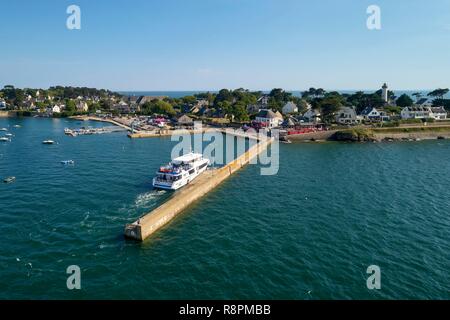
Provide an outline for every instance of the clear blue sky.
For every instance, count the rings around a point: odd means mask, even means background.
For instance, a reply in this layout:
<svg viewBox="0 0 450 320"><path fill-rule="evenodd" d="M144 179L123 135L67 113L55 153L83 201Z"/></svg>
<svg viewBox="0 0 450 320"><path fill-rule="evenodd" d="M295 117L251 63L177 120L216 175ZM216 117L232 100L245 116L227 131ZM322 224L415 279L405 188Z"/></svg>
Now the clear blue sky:
<svg viewBox="0 0 450 320"><path fill-rule="evenodd" d="M107 88L114 90L208 90L243 87L262 90L279 87L291 90L302 90L311 86L329 89L377 89L385 81L394 89L427 89L450 86L450 0L309 0L127 0L74 0L70 1L60 0L0 0L2 11L0 22L0 86L12 84L18 87L46 87L56 84ZM380 5L382 12L382 31L369 31L366 27L366 9L371 4ZM66 27L66 7L74 3L81 7L82 29L69 31Z"/></svg>

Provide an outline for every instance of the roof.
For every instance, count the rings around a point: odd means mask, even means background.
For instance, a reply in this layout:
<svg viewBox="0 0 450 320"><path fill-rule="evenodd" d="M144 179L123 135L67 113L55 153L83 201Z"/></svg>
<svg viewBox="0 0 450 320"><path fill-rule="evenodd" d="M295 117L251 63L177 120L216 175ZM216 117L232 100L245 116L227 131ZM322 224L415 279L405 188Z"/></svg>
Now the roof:
<svg viewBox="0 0 450 320"><path fill-rule="evenodd" d="M284 121L282 125L285 126L295 126L296 124L295 118L294 120L292 117L289 117L288 119Z"/></svg>
<svg viewBox="0 0 450 320"><path fill-rule="evenodd" d="M440 106L438 107L432 107L430 108L433 113L447 113L447 112L444 107Z"/></svg>
<svg viewBox="0 0 450 320"><path fill-rule="evenodd" d="M406 107L404 108L408 111L430 111L430 108L429 107L419 106L414 106L410 107Z"/></svg>
<svg viewBox="0 0 450 320"><path fill-rule="evenodd" d="M288 106L292 106L297 107L297 106L294 102L291 101L287 102L284 106L284 107Z"/></svg>
<svg viewBox="0 0 450 320"><path fill-rule="evenodd" d="M172 162L175 164L188 163L195 160L200 159L202 156L202 154L194 153L191 152L191 153L184 155L174 159Z"/></svg>
<svg viewBox="0 0 450 320"><path fill-rule="evenodd" d="M363 111L362 109L361 115L367 115L373 111L373 110L378 111L376 108L372 107L366 107Z"/></svg>
<svg viewBox="0 0 450 320"><path fill-rule="evenodd" d="M147 102L150 102L154 100L163 100L169 97L165 96L140 96L136 101L137 103L141 105Z"/></svg>
<svg viewBox="0 0 450 320"><path fill-rule="evenodd" d="M418 100L416 104L419 105L421 105L427 102L428 100L428 98L422 98Z"/></svg>
<svg viewBox="0 0 450 320"><path fill-rule="evenodd" d="M266 110L260 110L260 111L256 117L263 118L273 119L278 118L282 118L282 116L278 114L273 112L273 111L269 109L268 110L264 109Z"/></svg>
<svg viewBox="0 0 450 320"><path fill-rule="evenodd" d="M193 119L190 117L186 115L181 115L183 116L180 116L177 120L178 123L185 124L189 124L193 123Z"/></svg>

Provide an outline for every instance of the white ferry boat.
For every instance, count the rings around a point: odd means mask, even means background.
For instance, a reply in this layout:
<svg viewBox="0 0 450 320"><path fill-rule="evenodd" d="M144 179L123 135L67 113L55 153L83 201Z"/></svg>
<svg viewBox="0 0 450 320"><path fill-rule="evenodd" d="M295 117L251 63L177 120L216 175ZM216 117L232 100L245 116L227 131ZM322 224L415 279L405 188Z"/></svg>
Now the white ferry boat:
<svg viewBox="0 0 450 320"><path fill-rule="evenodd" d="M206 170L210 162L210 160L203 157L203 154L191 153L182 156L175 159L168 165L160 168L156 176L153 180L153 186L158 189L172 190L176 190L184 186L194 180L200 174Z"/></svg>

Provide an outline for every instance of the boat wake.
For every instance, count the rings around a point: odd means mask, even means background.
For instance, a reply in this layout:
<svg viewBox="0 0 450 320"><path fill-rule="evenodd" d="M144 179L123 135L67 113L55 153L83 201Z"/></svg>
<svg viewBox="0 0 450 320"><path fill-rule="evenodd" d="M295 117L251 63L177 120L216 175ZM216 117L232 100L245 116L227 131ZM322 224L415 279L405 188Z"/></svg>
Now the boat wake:
<svg viewBox="0 0 450 320"><path fill-rule="evenodd" d="M155 203L157 199L163 195L168 191L162 190L152 190L150 192L138 195L135 201L134 207L138 208L142 208L147 207Z"/></svg>

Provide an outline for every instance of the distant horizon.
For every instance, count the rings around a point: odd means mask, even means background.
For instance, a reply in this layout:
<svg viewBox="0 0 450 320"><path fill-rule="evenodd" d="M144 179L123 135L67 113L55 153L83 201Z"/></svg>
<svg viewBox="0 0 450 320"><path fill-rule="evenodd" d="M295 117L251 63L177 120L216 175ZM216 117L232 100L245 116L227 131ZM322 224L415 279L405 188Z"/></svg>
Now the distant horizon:
<svg viewBox="0 0 450 320"><path fill-rule="evenodd" d="M217 89L129 89L131 90L123 89L113 89L106 87L83 85L74 85L56 84L48 86L17 86L13 84L0 84L0 90L6 86L10 85L17 89L41 89L45 90L51 87L55 87L59 86L64 87L76 87L80 88L83 87L88 88L108 90L113 92L122 93L120 92L129 93L134 92L138 93L143 92L218 92L223 89L234 90L241 88L248 90L252 92L269 92L274 89L278 88L282 89L287 92L303 92L308 90L311 88L322 88L327 92L331 92L335 91L340 92L353 92L362 91L364 92L377 91L381 89L381 84L379 88L357 89L329 89L319 86L311 86L307 88L299 89L287 89L280 86L275 86L269 89L252 89L244 87L236 86L238 87L224 87ZM389 87L390 91L410 92L415 91L417 92L432 91L439 88L409 89L400 89ZM449 88L450 86L443 86L442 88Z"/></svg>

